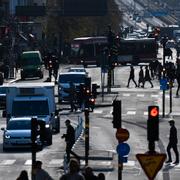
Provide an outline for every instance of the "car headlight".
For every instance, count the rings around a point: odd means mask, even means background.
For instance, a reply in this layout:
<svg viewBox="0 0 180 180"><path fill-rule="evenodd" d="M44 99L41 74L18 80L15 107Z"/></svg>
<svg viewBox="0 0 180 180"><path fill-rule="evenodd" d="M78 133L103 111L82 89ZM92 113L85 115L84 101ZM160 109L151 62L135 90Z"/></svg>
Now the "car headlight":
<svg viewBox="0 0 180 180"><path fill-rule="evenodd" d="M6 134L5 137L6 139L10 139L11 136Z"/></svg>
<svg viewBox="0 0 180 180"><path fill-rule="evenodd" d="M49 128L50 126L51 125L47 124L46 123L45 128Z"/></svg>
<svg viewBox="0 0 180 180"><path fill-rule="evenodd" d="M37 70L41 70L40 66L39 68L38 66Z"/></svg>

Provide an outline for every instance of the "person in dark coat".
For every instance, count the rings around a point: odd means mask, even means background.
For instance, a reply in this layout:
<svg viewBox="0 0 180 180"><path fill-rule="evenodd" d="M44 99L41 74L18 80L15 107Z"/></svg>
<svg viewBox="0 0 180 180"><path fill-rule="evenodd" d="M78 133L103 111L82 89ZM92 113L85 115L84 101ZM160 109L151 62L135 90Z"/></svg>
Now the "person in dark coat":
<svg viewBox="0 0 180 180"><path fill-rule="evenodd" d="M75 142L75 130L73 126L72 127L71 122L68 118L65 122L67 129L66 134L62 134L64 135L60 138L65 138L66 146L67 161L69 162L70 160L70 154L73 154L76 158L80 158L72 151L72 148Z"/></svg>
<svg viewBox="0 0 180 180"><path fill-rule="evenodd" d="M16 180L29 180L28 176L28 172L26 170L22 170L20 173L20 174Z"/></svg>
<svg viewBox="0 0 180 180"><path fill-rule="evenodd" d="M98 180L96 175L93 173L93 169L91 167L87 166L86 168L85 166L85 172L83 174L85 178L85 180Z"/></svg>
<svg viewBox="0 0 180 180"><path fill-rule="evenodd" d="M170 120L169 122L170 126L170 132L169 139L169 143L167 147L168 161L167 159L166 163L170 163L172 162L171 151L170 153L171 147L174 151L176 159L173 163L174 164L178 164L179 162L179 154L177 146L178 141L177 136L177 130L175 126L175 122L174 120Z"/></svg>
<svg viewBox="0 0 180 180"><path fill-rule="evenodd" d="M143 87L144 82L144 73L143 68L144 67L140 66L139 77L138 83L138 87L140 87L141 82Z"/></svg>
<svg viewBox="0 0 180 180"><path fill-rule="evenodd" d="M130 80L132 80L134 83L136 88L137 86L137 84L134 78L135 78L134 71L134 67L133 66L129 67L131 68L130 71L130 73L128 81L127 87L129 87Z"/></svg>
<svg viewBox="0 0 180 180"><path fill-rule="evenodd" d="M147 81L151 84L151 88L153 88L153 84L152 84L150 75L149 70L147 65L145 68L145 77L144 78L143 89L145 85L146 80Z"/></svg>

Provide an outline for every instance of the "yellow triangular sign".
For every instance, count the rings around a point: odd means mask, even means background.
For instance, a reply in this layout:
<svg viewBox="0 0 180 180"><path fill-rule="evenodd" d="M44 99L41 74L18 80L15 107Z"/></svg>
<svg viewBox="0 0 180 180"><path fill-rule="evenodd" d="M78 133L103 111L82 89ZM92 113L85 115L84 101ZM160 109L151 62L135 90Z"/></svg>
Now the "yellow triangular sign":
<svg viewBox="0 0 180 180"><path fill-rule="evenodd" d="M153 180L157 174L160 169L161 169L164 162L166 158L166 154L136 154L136 157L141 165L141 166L143 169L145 173L149 179L149 180Z"/></svg>

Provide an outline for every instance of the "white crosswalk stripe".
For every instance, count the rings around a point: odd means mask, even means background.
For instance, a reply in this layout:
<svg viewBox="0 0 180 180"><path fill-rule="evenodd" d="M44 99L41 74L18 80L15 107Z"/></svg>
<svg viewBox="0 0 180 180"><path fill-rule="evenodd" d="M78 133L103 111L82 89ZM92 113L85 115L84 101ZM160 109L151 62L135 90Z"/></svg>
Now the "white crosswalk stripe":
<svg viewBox="0 0 180 180"><path fill-rule="evenodd" d="M14 159L10 159L12 160L2 160L0 163L0 165L12 165L17 161Z"/></svg>
<svg viewBox="0 0 180 180"><path fill-rule="evenodd" d="M32 165L32 160L26 160L24 164L25 165Z"/></svg>
<svg viewBox="0 0 180 180"><path fill-rule="evenodd" d="M142 94L137 94L137 97L144 97L146 95Z"/></svg>
<svg viewBox="0 0 180 180"><path fill-rule="evenodd" d="M136 113L136 111L127 111L127 115L135 115Z"/></svg>
<svg viewBox="0 0 180 180"><path fill-rule="evenodd" d="M152 94L151 97L154 98L158 98L159 95L155 94Z"/></svg>
<svg viewBox="0 0 180 180"><path fill-rule="evenodd" d="M126 97L129 97L131 95L128 93L123 93L122 95Z"/></svg>

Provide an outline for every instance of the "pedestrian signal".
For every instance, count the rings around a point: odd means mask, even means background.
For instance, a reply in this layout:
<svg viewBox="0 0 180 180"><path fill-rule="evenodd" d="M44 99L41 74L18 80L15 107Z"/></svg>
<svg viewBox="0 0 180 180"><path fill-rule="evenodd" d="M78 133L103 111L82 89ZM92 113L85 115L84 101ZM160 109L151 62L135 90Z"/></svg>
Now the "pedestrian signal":
<svg viewBox="0 0 180 180"><path fill-rule="evenodd" d="M148 141L153 142L159 140L159 107L157 106L149 106L148 109L148 114L147 129L147 137Z"/></svg>
<svg viewBox="0 0 180 180"><path fill-rule="evenodd" d="M150 109L150 116L155 117L159 115L159 111L157 107L152 107L154 108Z"/></svg>

